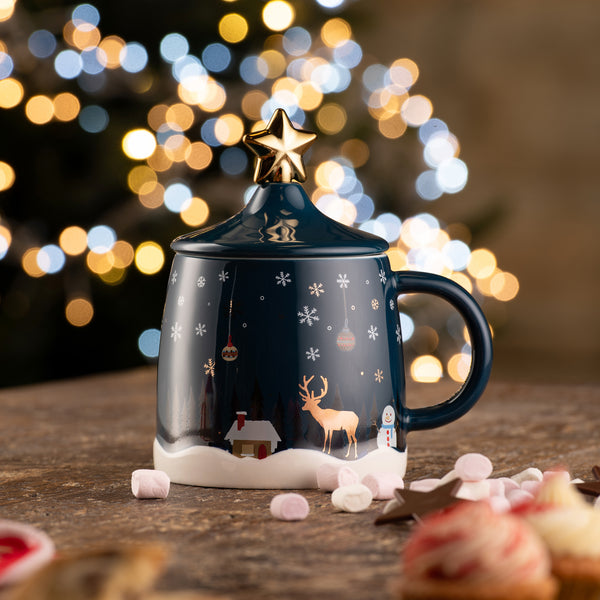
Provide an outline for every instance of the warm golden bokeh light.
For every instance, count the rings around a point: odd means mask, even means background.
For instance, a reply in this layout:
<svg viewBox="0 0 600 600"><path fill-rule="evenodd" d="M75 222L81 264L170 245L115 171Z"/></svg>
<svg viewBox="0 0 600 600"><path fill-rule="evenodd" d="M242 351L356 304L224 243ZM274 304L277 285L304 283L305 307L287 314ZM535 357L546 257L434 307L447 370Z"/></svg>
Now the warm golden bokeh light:
<svg viewBox="0 0 600 600"><path fill-rule="evenodd" d="M254 120L260 119L261 115L261 107L268 99L267 94L259 90L252 90L245 93L242 99L241 105L242 111L247 118Z"/></svg>
<svg viewBox="0 0 600 600"><path fill-rule="evenodd" d="M443 368L439 359L431 355L424 355L416 358L411 364L410 370L412 378L417 382L426 383L434 383L440 380L443 374Z"/></svg>
<svg viewBox="0 0 600 600"><path fill-rule="evenodd" d="M83 327L90 323L94 314L93 304L87 298L75 298L70 300L65 309L65 315L68 322L72 325L78 327Z"/></svg>
<svg viewBox="0 0 600 600"><path fill-rule="evenodd" d="M121 66L120 59L121 53L126 44L124 40L120 37L115 35L112 35L105 38L99 43L99 47L103 52L102 57L106 62L105 67L109 69L115 69Z"/></svg>
<svg viewBox="0 0 600 600"><path fill-rule="evenodd" d="M209 207L205 200L195 197L193 197L187 208L180 212L180 216L183 222L188 225L193 227L197 227L205 223L209 215Z"/></svg>
<svg viewBox="0 0 600 600"><path fill-rule="evenodd" d="M166 156L172 161L178 163L185 161L191 150L191 143L187 137L182 134L173 134L164 142L164 151Z"/></svg>
<svg viewBox="0 0 600 600"><path fill-rule="evenodd" d="M322 106L319 110L316 116L316 124L322 132L329 135L333 135L338 133L343 129L346 124L347 120L346 112L342 106L336 103L329 103Z"/></svg>
<svg viewBox="0 0 600 600"><path fill-rule="evenodd" d="M24 97L24 90L22 85L18 80L11 78L6 78L1 80L0 81L0 108L10 109L18 105Z"/></svg>
<svg viewBox="0 0 600 600"><path fill-rule="evenodd" d="M497 263L496 258L490 250L483 248L474 250L471 254L467 269L470 275L478 279L485 279L491 277L496 269Z"/></svg>
<svg viewBox="0 0 600 600"><path fill-rule="evenodd" d="M66 92L57 95L54 99L53 104L54 115L57 120L65 122L73 120L77 117L80 111L80 103L77 97L70 93Z"/></svg>
<svg viewBox="0 0 600 600"><path fill-rule="evenodd" d="M238 143L241 139L244 133L244 125L241 119L237 115L229 113L221 116L217 119L214 132L217 139L222 145L233 145Z"/></svg>
<svg viewBox="0 0 600 600"><path fill-rule="evenodd" d="M319 107L323 100L323 94L314 83L307 81L299 84L295 92L297 96L299 107L307 111L314 110Z"/></svg>
<svg viewBox="0 0 600 600"><path fill-rule="evenodd" d="M231 13L224 16L220 21L218 25L218 30L221 37L228 43L239 43L245 38L248 32L248 24L245 18L236 13Z"/></svg>
<svg viewBox="0 0 600 600"><path fill-rule="evenodd" d="M34 247L27 250L23 255L21 261L22 267L26 274L31 277L38 278L45 274L43 270L40 267L37 261L37 256L40 249L39 247Z"/></svg>
<svg viewBox="0 0 600 600"><path fill-rule="evenodd" d="M295 10L291 4L283 0L270 0L264 7L262 13L262 19L267 28L271 29L273 31L282 31L288 28L293 23L295 16Z"/></svg>
<svg viewBox="0 0 600 600"><path fill-rule="evenodd" d="M193 110L186 104L180 103L176 103L166 109L165 118L166 123L175 125L183 131L187 131L193 124L195 119Z"/></svg>
<svg viewBox="0 0 600 600"><path fill-rule="evenodd" d="M266 77L269 79L275 79L284 73L287 65L284 55L276 50L269 49L262 52L258 57L263 60L267 67Z"/></svg>
<svg viewBox="0 0 600 600"><path fill-rule="evenodd" d="M74 256L81 254L87 249L87 234L85 230L78 226L69 226L62 231L59 237L59 245L66 254Z"/></svg>
<svg viewBox="0 0 600 600"><path fill-rule="evenodd" d="M54 104L50 98L44 95L36 95L29 99L25 106L25 113L28 119L34 124L41 125L50 122L54 115Z"/></svg>
<svg viewBox="0 0 600 600"><path fill-rule="evenodd" d="M14 184L15 178L15 173L13 168L7 162L0 161L0 192L9 189Z"/></svg>
<svg viewBox="0 0 600 600"><path fill-rule="evenodd" d="M148 183L143 185L138 195L140 203L145 207L149 209L155 209L161 206L164 201L164 186L159 183L152 184Z"/></svg>
<svg viewBox="0 0 600 600"><path fill-rule="evenodd" d="M507 272L498 272L491 278L490 287L491 294L498 300L505 302L507 302L515 298L519 291L519 282L516 276Z"/></svg>
<svg viewBox="0 0 600 600"><path fill-rule="evenodd" d="M211 148L203 142L193 142L190 147L190 151L185 160L189 167L195 170L201 170L206 168L210 165L213 156Z"/></svg>
<svg viewBox="0 0 600 600"><path fill-rule="evenodd" d="M388 256L392 270L399 271L405 269L407 265L407 257L406 252L396 247L392 247L386 251L386 255Z"/></svg>
<svg viewBox="0 0 600 600"><path fill-rule="evenodd" d="M140 244L135 251L135 264L139 271L144 274L149 275L155 274L163 267L165 258L164 253L160 245L152 241L148 241Z"/></svg>
<svg viewBox="0 0 600 600"><path fill-rule="evenodd" d="M114 267L114 256L112 250L106 252L98 253L90 250L86 256L86 263L90 271L98 275L107 273Z"/></svg>
<svg viewBox="0 0 600 600"><path fill-rule="evenodd" d="M407 58L403 58L394 61L390 67L390 78L393 83L401 88L407 89L416 83L419 76L419 69L415 62Z"/></svg>
<svg viewBox="0 0 600 600"><path fill-rule="evenodd" d="M350 161L355 169L365 165L369 158L370 154L368 145L362 140L354 138L346 141L341 145L341 154Z"/></svg>
<svg viewBox="0 0 600 600"><path fill-rule="evenodd" d="M343 181L344 177L344 172L342 166L338 163L334 161L326 161L320 164L319 164L315 172L315 181L317 185L331 191L339 188Z"/></svg>
<svg viewBox="0 0 600 600"><path fill-rule="evenodd" d="M157 172L162 172L166 171L171 168L173 162L166 154L164 148L157 145L152 155L147 158L146 162L150 168Z"/></svg>
<svg viewBox="0 0 600 600"><path fill-rule="evenodd" d="M408 98L402 106L401 111L402 116L408 125L415 127L422 125L431 118L433 111L433 107L431 101L423 95L415 95Z"/></svg>
<svg viewBox="0 0 600 600"><path fill-rule="evenodd" d="M152 189L157 181L157 176L154 170L144 165L140 165L130 169L127 179L128 185L132 192L139 193L144 186L148 187L148 183L151 183Z"/></svg>
<svg viewBox="0 0 600 600"><path fill-rule="evenodd" d="M144 129L136 129L130 131L123 137L122 144L122 148L125 154L130 158L137 160L146 159L152 155L157 145L155 136L148 130Z"/></svg>
<svg viewBox="0 0 600 600"><path fill-rule="evenodd" d="M78 26L72 31L70 44L81 50L83 50L98 46L101 38L100 32L97 27L94 26L89 23L83 23Z"/></svg>
<svg viewBox="0 0 600 600"><path fill-rule="evenodd" d="M389 139L396 139L402 136L405 132L407 128L407 124L406 123L400 114L395 114L388 118L379 120L377 124L380 132L383 136Z"/></svg>
<svg viewBox="0 0 600 600"><path fill-rule="evenodd" d="M152 107L149 111L147 117L147 121L149 125L154 131L158 131L161 126L166 123L166 114L170 107L165 104L159 104Z"/></svg>
<svg viewBox="0 0 600 600"><path fill-rule="evenodd" d="M348 22L341 18L332 18L323 25L321 29L321 37L324 44L332 49L351 38L352 32L351 28Z"/></svg>
<svg viewBox="0 0 600 600"><path fill-rule="evenodd" d="M124 269L131 265L134 259L134 250L131 244L124 240L118 240L113 246L112 251L114 266L118 269Z"/></svg>
<svg viewBox="0 0 600 600"><path fill-rule="evenodd" d="M0 0L0 22L6 21L10 19L13 15L15 7L15 0Z"/></svg>
<svg viewBox="0 0 600 600"><path fill-rule="evenodd" d="M463 383L467 377L470 369L471 359L470 355L462 353L456 353L448 361L447 369L448 373L453 380L459 383Z"/></svg>

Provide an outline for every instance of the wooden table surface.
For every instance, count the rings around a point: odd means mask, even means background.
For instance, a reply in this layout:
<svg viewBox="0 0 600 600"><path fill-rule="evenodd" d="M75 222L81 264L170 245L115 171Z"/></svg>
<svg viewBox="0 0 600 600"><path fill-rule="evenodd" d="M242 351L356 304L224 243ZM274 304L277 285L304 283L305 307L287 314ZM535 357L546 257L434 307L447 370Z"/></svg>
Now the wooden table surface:
<svg viewBox="0 0 600 600"><path fill-rule="evenodd" d="M167 500L136 500L129 489L132 470L152 467L152 444L154 436L155 369L144 369L0 391L0 517L30 523L48 532L60 552L131 543L160 543L170 551L170 563L157 588L165 590L198 590L198 598L267 599L341 598L378 600L390 598L390 584L399 572L398 550L411 529L408 523L374 526L373 521L384 505L375 501L367 512L357 514L341 513L332 507L329 494L315 490L302 490L312 509L305 522L279 522L270 516L269 503L276 491L211 489L172 485ZM466 452L483 452L493 461L496 475L511 475L531 465L543 469L559 465L567 466L574 475L590 479L590 468L600 462L600 387L527 385L492 382L476 407L462 419L443 428L409 434L407 480L443 475L451 469L456 458ZM411 405L439 400L440 387L425 386L411 390Z"/></svg>

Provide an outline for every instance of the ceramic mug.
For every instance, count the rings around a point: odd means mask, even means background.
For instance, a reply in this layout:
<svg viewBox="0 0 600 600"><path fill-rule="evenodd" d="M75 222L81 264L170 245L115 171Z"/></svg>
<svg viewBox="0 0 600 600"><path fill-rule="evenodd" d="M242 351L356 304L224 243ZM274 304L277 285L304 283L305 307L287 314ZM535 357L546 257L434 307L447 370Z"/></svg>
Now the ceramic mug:
<svg viewBox="0 0 600 600"><path fill-rule="evenodd" d="M376 471L393 471L403 476L406 468L406 437L410 431L438 427L456 419L470 409L484 391L491 370L492 348L488 323L474 298L458 284L441 276L413 271L393 272L386 254L387 241L342 225L320 214L297 183L273 183L259 187L248 205L239 214L221 225L178 238L172 246L176 253L170 275L161 336L158 378L157 433L154 448L155 467L166 471L174 482L205 486L255 488L316 488L316 469L323 463L348 464L360 474ZM451 398L428 408L407 408L405 400L405 381L398 297L412 292L438 295L456 308L466 322L472 346L471 370L462 388Z"/></svg>

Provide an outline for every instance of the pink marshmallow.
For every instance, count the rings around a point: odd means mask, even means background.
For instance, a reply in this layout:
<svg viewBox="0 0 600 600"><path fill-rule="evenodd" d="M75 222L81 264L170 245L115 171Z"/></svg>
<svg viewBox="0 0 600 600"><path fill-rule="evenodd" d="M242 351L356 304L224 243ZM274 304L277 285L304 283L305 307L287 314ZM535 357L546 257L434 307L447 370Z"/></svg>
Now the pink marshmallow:
<svg viewBox="0 0 600 600"><path fill-rule="evenodd" d="M155 499L163 499L168 496L170 485L170 480L168 475L164 472L159 470L145 469L139 469L132 472L131 485L132 493L136 498Z"/></svg>
<svg viewBox="0 0 600 600"><path fill-rule="evenodd" d="M383 472L379 472L377 473L371 473L365 476L362 480L362 484L369 488L373 496L373 499L380 500L388 500L394 497L394 490L404 488L404 483L402 477L395 473Z"/></svg>
<svg viewBox="0 0 600 600"><path fill-rule="evenodd" d="M481 481L488 478L491 474L493 470L493 466L489 458L480 453L467 453L458 458L455 464L454 469L458 477L464 481L472 482L477 481Z"/></svg>
<svg viewBox="0 0 600 600"><path fill-rule="evenodd" d="M503 483L505 491L505 495L506 494L511 490L518 489L520 489L520 484L511 478L505 477L501 477L495 480Z"/></svg>
<svg viewBox="0 0 600 600"><path fill-rule="evenodd" d="M530 501L535 497L532 494L522 489L516 490L511 490L507 492L506 497L510 504L512 508Z"/></svg>
<svg viewBox="0 0 600 600"><path fill-rule="evenodd" d="M317 487L325 491L332 491L340 487L359 483L360 478L357 472L350 467L341 465L324 463L317 468Z"/></svg>
<svg viewBox="0 0 600 600"><path fill-rule="evenodd" d="M528 492L534 496L538 493L539 490L542 485L542 482L535 481L531 480L521 482L521 490Z"/></svg>
<svg viewBox="0 0 600 600"><path fill-rule="evenodd" d="M409 489L417 491L426 492L430 491L434 489L440 485L440 479L429 478L429 479L418 480L410 483Z"/></svg>
<svg viewBox="0 0 600 600"><path fill-rule="evenodd" d="M556 477L562 477L566 483L570 483L571 477L568 471L564 470L548 470L543 472L543 481Z"/></svg>
<svg viewBox="0 0 600 600"><path fill-rule="evenodd" d="M309 513L309 505L307 500L301 495L297 493L282 493L273 497L270 504L270 511L273 517L286 521L296 521L305 519Z"/></svg>
<svg viewBox="0 0 600 600"><path fill-rule="evenodd" d="M511 503L506 497L499 495L489 497L487 500L490 505L492 509L495 513L503 513L508 512L511 508Z"/></svg>
<svg viewBox="0 0 600 600"><path fill-rule="evenodd" d="M493 497L495 496L504 497L506 493L506 488L505 484L502 480L498 479L490 479L488 480L490 492L490 496Z"/></svg>

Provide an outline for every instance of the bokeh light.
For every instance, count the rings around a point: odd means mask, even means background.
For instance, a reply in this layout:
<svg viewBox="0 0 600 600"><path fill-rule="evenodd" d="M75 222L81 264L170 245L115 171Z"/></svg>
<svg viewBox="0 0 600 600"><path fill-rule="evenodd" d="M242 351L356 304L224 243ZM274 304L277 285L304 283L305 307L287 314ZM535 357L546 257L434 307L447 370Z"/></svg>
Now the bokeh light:
<svg viewBox="0 0 600 600"><path fill-rule="evenodd" d="M3 161L0 161L0 192L11 188L15 181L15 172L11 165Z"/></svg>
<svg viewBox="0 0 600 600"><path fill-rule="evenodd" d="M163 267L165 258L164 253L160 245L155 242L149 241L140 244L135 251L135 265L140 272L146 275L152 275L160 271Z"/></svg>
<svg viewBox="0 0 600 600"><path fill-rule="evenodd" d="M89 133L98 133L105 130L107 128L109 121L109 116L107 111L102 107L98 105L90 105L83 108L80 112L78 118L79 124L83 130Z"/></svg>
<svg viewBox="0 0 600 600"><path fill-rule="evenodd" d="M263 7L262 14L262 19L266 27L274 31L282 31L288 28L293 23L295 16L295 11L292 5L288 2L284 0L271 0Z"/></svg>
<svg viewBox="0 0 600 600"><path fill-rule="evenodd" d="M87 248L88 239L86 231L82 228L78 226L69 226L62 231L59 237L59 245L66 254L74 256L82 254Z"/></svg>
<svg viewBox="0 0 600 600"><path fill-rule="evenodd" d="M440 380L443 375L443 368L439 359L432 355L423 355L418 357L411 363L410 370L412 378L417 382L424 383L435 383Z"/></svg>
<svg viewBox="0 0 600 600"><path fill-rule="evenodd" d="M44 95L37 95L30 98L25 105L25 113L28 119L33 123L37 125L42 125L51 121L54 115L54 105L52 100L48 97Z"/></svg>
<svg viewBox="0 0 600 600"><path fill-rule="evenodd" d="M138 160L145 159L152 155L156 147L156 138L151 132L145 129L136 129L130 131L123 137L122 144L122 148L125 154L130 158Z"/></svg>
<svg viewBox="0 0 600 600"><path fill-rule="evenodd" d="M155 358L159 355L160 339L160 330L155 328L151 328L143 331L138 338L138 348L143 355L148 358Z"/></svg>
<svg viewBox="0 0 600 600"><path fill-rule="evenodd" d="M32 55L38 58L48 58L53 54L56 48L57 44L55 36L49 31L45 29L41 29L33 32L28 39L28 48Z"/></svg>
<svg viewBox="0 0 600 600"><path fill-rule="evenodd" d="M94 314L93 304L86 298L79 298L74 298L68 302L65 308L65 315L68 322L75 327L83 327L89 324L93 318Z"/></svg>
<svg viewBox="0 0 600 600"><path fill-rule="evenodd" d="M22 101L24 94L24 89L22 84L18 80L11 78L8 78L0 80L0 108L10 109L18 105Z"/></svg>
<svg viewBox="0 0 600 600"><path fill-rule="evenodd" d="M248 24L245 18L239 14L235 13L231 13L224 16L220 21L218 25L218 30L220 35L226 42L234 44L242 41L246 36L248 32Z"/></svg>

